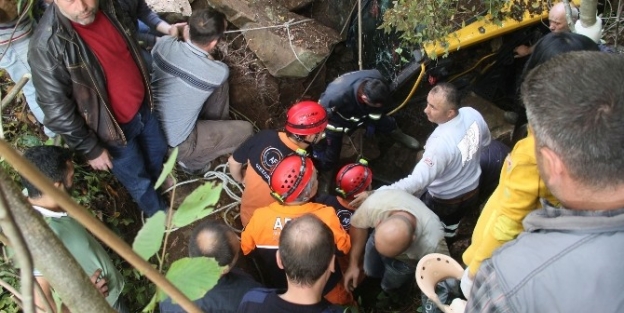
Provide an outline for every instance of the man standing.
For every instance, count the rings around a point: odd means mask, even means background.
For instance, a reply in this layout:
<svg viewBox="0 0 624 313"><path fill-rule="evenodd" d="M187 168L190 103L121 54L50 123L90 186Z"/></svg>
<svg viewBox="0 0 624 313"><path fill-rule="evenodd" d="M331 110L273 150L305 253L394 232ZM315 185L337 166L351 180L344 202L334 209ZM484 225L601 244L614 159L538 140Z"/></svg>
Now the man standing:
<svg viewBox="0 0 624 313"><path fill-rule="evenodd" d="M478 187L481 172L480 163L480 149L490 144L490 132L487 125L479 112L469 107L459 108L460 102L458 90L452 85L447 83L440 83L431 89L427 97L427 105L424 111L430 121L438 125L434 131L427 140L423 156L410 175L388 186L384 186L378 189L400 189L416 195L423 193L421 199L431 210L437 214L444 225L446 237L454 237L457 233L459 224L465 213L477 207L479 202ZM370 192L359 195L363 200ZM361 203L361 198L357 202Z"/></svg>
<svg viewBox="0 0 624 313"><path fill-rule="evenodd" d="M205 312L232 313L236 311L243 297L250 289L261 287L261 284L255 281L246 273L235 266L240 256L240 243L235 232L226 225L214 220L206 220L195 227L189 241L189 257L202 257L213 258L224 269L216 285L212 288L201 298L193 302ZM179 305L172 302L171 297L160 303L160 313L182 313L187 312Z"/></svg>
<svg viewBox="0 0 624 313"><path fill-rule="evenodd" d="M624 58L618 55L584 51L567 53L554 58L535 69L525 78L521 90L529 121L535 137L535 148L539 172L549 190L561 203L561 208L544 201L541 209L532 212L522 221L525 231L514 241L503 246L481 265L472 288L466 312L620 312L624 306L624 296L621 292L624 269L624 263L615 261L624 258L624 251L620 248L624 243L624 112L624 90L620 84L624 79Z"/></svg>
<svg viewBox="0 0 624 313"><path fill-rule="evenodd" d="M332 230L314 214L306 214L286 223L279 239L279 248L275 256L278 266L285 271L288 285L286 292L278 295L277 290L267 289L255 289L246 294L241 303L237 312L285 313L296 312L310 313L333 312L346 312L343 308L332 305L323 299L322 292L331 274L335 269L335 248Z"/></svg>
<svg viewBox="0 0 624 313"><path fill-rule="evenodd" d="M22 182L28 193L28 201L45 219L48 225L86 273L91 276L91 280L110 305L117 311L122 313L129 312L120 297L124 284L123 277L99 242L79 223L71 217L67 215L51 196L44 194L31 183L22 177ZM36 146L25 151L24 157L39 169L44 175L50 179L57 188L67 191L71 190L73 183L74 168L71 158L71 152L67 149L55 146ZM51 286L47 280L42 274L35 270L34 275L49 303L54 303ZM40 307L45 307L43 304L46 299L41 298L38 292L34 292L35 302Z"/></svg>
<svg viewBox="0 0 624 313"><path fill-rule="evenodd" d="M125 187L144 213L149 215L166 208L166 204L154 188L154 183L160 174L167 147L159 122L153 114L152 94L149 83L149 76L134 39L129 37L129 32L123 23L128 20L123 11L116 7L113 0L89 0L73 1L55 0L42 17L30 43L29 58L38 101L45 114L44 124L51 130L61 135L69 147L83 154L94 170L110 170Z"/></svg>
<svg viewBox="0 0 624 313"><path fill-rule="evenodd" d="M332 170L339 160L342 147L342 141L344 133L349 134L361 127L366 127L371 130L387 134L411 149L418 149L420 146L417 140L401 131L392 117L386 115L392 108L389 100L391 96L389 89L382 76L377 70L363 70L345 74L339 77L329 84L318 102L325 107L329 115L329 122L327 126L326 141L314 146L314 157L319 163L319 170L324 171Z"/></svg>
<svg viewBox="0 0 624 313"><path fill-rule="evenodd" d="M351 227L349 232L351 239L350 261L344 276L345 288L354 289L359 284L362 265L367 276L381 283L382 290L393 299L406 299L413 283L417 262L424 256L430 253L442 253L448 255L449 253L444 237L444 233L438 217L417 198L402 190L384 190L373 193L355 212L351 218ZM374 232L369 237L368 228L374 228Z"/></svg>
<svg viewBox="0 0 624 313"><path fill-rule="evenodd" d="M229 73L228 66L219 61L215 61L210 54L222 36L227 23L222 13L213 10L205 9L193 12L189 20L189 26L185 27L184 34L185 41L180 41L176 38L167 36L160 39L153 48L154 69L152 79L152 86L155 93L154 99L170 147L179 147L178 162L186 172L193 174L202 174L206 172L211 160L232 152L254 132L250 122L229 120L229 89L227 80Z"/></svg>

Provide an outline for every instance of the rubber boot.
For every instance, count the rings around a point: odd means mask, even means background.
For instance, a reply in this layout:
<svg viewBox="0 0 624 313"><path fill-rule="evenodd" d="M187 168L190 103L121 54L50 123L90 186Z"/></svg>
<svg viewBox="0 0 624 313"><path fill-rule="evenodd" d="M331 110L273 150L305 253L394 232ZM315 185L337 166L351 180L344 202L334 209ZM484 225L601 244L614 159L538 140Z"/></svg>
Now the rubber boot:
<svg viewBox="0 0 624 313"><path fill-rule="evenodd" d="M389 134L391 138L409 148L414 150L418 150L420 147L420 143L414 138L404 133L398 128L397 128Z"/></svg>

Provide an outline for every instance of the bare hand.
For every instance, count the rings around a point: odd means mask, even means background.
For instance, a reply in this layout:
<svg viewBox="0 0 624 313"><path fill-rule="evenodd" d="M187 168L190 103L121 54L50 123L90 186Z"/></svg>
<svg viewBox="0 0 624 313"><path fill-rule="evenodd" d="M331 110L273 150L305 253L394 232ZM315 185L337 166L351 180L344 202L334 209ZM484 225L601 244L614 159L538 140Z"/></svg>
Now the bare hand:
<svg viewBox="0 0 624 313"><path fill-rule="evenodd" d="M520 45L514 49L514 54L515 52L514 58L519 58L524 57L530 54L531 54L531 48L528 46L524 45Z"/></svg>
<svg viewBox="0 0 624 313"><path fill-rule="evenodd" d="M88 161L89 164L93 169L98 170L108 171L108 170L113 168L113 167L110 155L106 149L104 149L100 155L94 159Z"/></svg>
<svg viewBox="0 0 624 313"><path fill-rule="evenodd" d="M171 25L171 26L168 31L168 35L178 38L179 37L183 34L184 27L188 24L184 22L185 23L178 23Z"/></svg>
<svg viewBox="0 0 624 313"><path fill-rule="evenodd" d="M102 269L97 269L90 278L91 281L99 292L105 297L109 296L108 295L108 288L106 279L104 279L101 275Z"/></svg>
<svg viewBox="0 0 624 313"><path fill-rule="evenodd" d="M356 288L359 283L360 279L360 276L362 272L361 270L362 269L357 266L352 266L350 264L344 274L344 286L347 290L352 291Z"/></svg>
<svg viewBox="0 0 624 313"><path fill-rule="evenodd" d="M363 192L354 196L354 200L352 200L348 205L354 208L358 208L372 193L372 191L367 191Z"/></svg>

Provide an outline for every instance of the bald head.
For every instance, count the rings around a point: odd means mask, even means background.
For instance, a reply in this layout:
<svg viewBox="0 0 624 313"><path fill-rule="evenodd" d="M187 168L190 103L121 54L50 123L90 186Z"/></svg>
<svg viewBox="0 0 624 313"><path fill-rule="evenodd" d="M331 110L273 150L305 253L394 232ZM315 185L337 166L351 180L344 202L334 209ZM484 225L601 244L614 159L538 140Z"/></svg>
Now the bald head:
<svg viewBox="0 0 624 313"><path fill-rule="evenodd" d="M228 226L213 220L209 220L199 224L193 231L189 243L189 255L192 257L198 257L202 256L216 259L219 266L233 266L237 259L240 249L240 244L236 235Z"/></svg>
<svg viewBox="0 0 624 313"><path fill-rule="evenodd" d="M563 2L559 2L552 7L549 12L549 29L553 32L569 32L570 30L567 23L566 17L565 6ZM575 23L578 18L578 10L573 6L575 5L570 4L571 14L572 18L572 22Z"/></svg>
<svg viewBox="0 0 624 313"><path fill-rule="evenodd" d="M381 255L392 258L404 252L411 244L414 239L414 235L415 229L410 219L404 215L398 214L390 216L381 222L375 229L375 248Z"/></svg>

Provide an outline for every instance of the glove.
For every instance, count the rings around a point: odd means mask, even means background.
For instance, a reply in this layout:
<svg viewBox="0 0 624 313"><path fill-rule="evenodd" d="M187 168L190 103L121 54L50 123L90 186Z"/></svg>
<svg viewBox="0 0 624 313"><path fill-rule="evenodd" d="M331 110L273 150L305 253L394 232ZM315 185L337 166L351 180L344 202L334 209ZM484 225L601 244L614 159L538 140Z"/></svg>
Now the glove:
<svg viewBox="0 0 624 313"><path fill-rule="evenodd" d="M473 281L469 276L469 268L467 267L464 272L461 279L460 286L461 290L465 297L465 298L469 300L471 290L473 285Z"/></svg>

